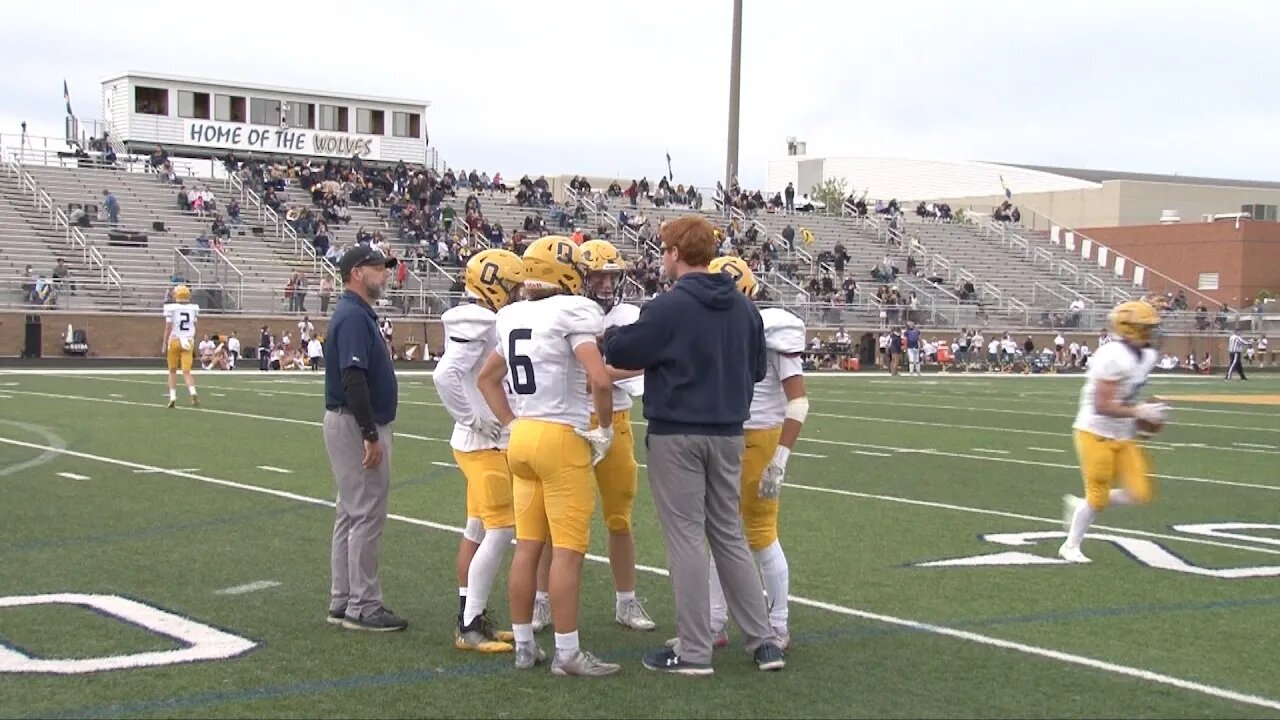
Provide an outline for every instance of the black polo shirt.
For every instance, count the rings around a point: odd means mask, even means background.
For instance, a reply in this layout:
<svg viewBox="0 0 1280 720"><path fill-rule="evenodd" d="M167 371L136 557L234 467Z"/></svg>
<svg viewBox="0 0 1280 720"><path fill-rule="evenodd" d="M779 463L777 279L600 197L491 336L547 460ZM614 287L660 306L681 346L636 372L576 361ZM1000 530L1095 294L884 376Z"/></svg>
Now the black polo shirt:
<svg viewBox="0 0 1280 720"><path fill-rule="evenodd" d="M350 291L345 291L340 297L330 321L324 343L325 385L325 407L332 411L347 405L341 375L348 367L364 368L367 377L371 403L375 424L384 425L393 422L396 417L398 398L398 385L390 357L380 333L375 312L362 298Z"/></svg>

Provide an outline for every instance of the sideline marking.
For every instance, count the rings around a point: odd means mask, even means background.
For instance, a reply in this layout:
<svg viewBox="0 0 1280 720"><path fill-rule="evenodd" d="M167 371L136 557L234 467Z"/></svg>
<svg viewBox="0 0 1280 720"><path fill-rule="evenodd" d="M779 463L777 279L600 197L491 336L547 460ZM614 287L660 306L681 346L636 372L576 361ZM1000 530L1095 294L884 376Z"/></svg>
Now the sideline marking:
<svg viewBox="0 0 1280 720"><path fill-rule="evenodd" d="M215 591L215 594L232 596L250 593L279 586L282 583L272 580L260 580Z"/></svg>

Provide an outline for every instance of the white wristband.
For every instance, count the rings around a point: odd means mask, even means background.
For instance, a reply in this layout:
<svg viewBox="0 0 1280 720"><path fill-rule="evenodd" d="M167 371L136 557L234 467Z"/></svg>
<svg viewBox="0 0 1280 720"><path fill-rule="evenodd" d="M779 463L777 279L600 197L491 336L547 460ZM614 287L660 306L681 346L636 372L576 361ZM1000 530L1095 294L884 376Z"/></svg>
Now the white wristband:
<svg viewBox="0 0 1280 720"><path fill-rule="evenodd" d="M785 467L791 453L790 449L779 444L776 448L772 462L780 467Z"/></svg>

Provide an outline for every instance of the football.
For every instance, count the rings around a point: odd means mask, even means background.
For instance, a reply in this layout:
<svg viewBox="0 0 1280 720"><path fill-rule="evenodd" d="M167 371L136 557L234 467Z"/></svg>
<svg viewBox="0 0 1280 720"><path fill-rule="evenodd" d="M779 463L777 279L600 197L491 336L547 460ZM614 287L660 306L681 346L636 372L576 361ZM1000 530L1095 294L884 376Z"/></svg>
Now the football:
<svg viewBox="0 0 1280 720"><path fill-rule="evenodd" d="M1164 423L1154 423L1146 420L1138 419L1136 422L1138 432L1141 436L1148 437L1158 433L1164 428Z"/></svg>

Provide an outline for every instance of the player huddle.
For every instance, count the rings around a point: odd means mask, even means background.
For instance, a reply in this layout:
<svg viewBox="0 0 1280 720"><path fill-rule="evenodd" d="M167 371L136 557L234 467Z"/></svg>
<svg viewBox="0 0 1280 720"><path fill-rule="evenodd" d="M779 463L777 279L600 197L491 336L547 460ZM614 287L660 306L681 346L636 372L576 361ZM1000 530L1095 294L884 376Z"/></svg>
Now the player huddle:
<svg viewBox="0 0 1280 720"><path fill-rule="evenodd" d="M622 669L581 649L578 631L580 580L598 488L615 588L615 620L623 626L646 632L656 627L635 595L636 569L631 517L638 475L630 417L633 397L643 394L641 372L613 369L602 355L598 340L606 328L636 322L641 310L620 301L625 264L615 246L598 239L578 245L563 236L547 236L534 241L521 256L496 248L474 255L465 269L465 288L470 301L442 315L446 345L432 379L455 424L450 444L466 482L467 522L457 562L460 605L454 646L468 651L514 652L516 668L527 669L548 660L535 641L535 632L554 624L555 646L550 672L563 676L605 676ZM748 540L764 575L774 633L787 644L787 560L777 539L777 497L790 449L801 430L787 403L805 397L799 357L804 348L805 330L799 319L783 310L762 311L770 360L767 377L756 386L742 467L741 507ZM517 541L507 582L512 632L501 631L485 610L511 538ZM720 258L708 269L731 275L740 291L753 296L757 284L746 264L735 258ZM712 617L718 645L727 644L727 612L716 574L711 572Z"/></svg>

